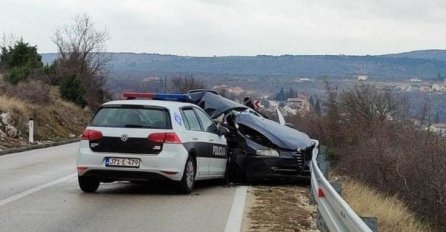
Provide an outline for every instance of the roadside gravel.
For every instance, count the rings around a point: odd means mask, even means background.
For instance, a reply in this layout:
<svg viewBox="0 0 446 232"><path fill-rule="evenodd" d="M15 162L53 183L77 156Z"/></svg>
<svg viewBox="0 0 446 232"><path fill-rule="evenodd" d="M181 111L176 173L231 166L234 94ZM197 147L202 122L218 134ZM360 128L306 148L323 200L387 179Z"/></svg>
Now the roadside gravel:
<svg viewBox="0 0 446 232"><path fill-rule="evenodd" d="M286 185L288 186L253 186L248 189L246 205L242 231L247 232L269 232L282 231L286 232L303 231L320 231L316 229L316 206L309 204L309 190L308 186Z"/></svg>

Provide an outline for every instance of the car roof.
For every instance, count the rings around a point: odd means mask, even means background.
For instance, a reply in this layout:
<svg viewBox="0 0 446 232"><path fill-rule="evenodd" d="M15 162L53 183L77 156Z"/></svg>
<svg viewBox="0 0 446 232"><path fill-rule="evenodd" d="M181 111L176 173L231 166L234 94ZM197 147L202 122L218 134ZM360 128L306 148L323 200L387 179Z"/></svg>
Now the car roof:
<svg viewBox="0 0 446 232"><path fill-rule="evenodd" d="M103 106L110 105L139 105L150 106L169 107L177 107L192 106L196 106L196 105L189 103L175 101L157 100L140 100L134 99L136 100L117 100L104 103Z"/></svg>

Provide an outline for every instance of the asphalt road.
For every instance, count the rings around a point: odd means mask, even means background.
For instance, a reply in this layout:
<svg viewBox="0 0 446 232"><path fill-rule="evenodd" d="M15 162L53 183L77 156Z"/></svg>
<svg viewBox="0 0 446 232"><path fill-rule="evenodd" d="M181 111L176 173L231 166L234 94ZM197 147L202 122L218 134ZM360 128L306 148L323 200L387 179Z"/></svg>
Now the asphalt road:
<svg viewBox="0 0 446 232"><path fill-rule="evenodd" d="M79 143L75 143L61 146L0 156L0 231L40 231L44 232L57 231L154 231L195 231L224 231L230 213L234 198L235 188L223 186L217 182L206 182L198 183L193 193L189 195L179 195L167 184L136 184L124 182L101 184L97 193L91 194L84 193L79 189L75 172L75 153Z"/></svg>

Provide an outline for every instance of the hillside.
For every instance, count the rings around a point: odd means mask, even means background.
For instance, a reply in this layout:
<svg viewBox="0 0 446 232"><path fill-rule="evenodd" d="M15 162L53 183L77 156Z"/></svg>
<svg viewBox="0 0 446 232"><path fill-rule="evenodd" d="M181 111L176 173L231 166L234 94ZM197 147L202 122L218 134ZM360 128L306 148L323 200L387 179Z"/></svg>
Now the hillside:
<svg viewBox="0 0 446 232"><path fill-rule="evenodd" d="M28 142L28 118L34 118L34 138L37 143L42 143L52 141L59 141L76 138L80 135L88 122L90 114L77 106L61 99L57 88L47 86L38 81L33 81L21 83L17 86L12 86L0 80L0 150L16 147L26 146L30 145Z"/></svg>
<svg viewBox="0 0 446 232"><path fill-rule="evenodd" d="M446 50L421 50L417 51L406 52L402 53L385 55L386 57L403 58L413 58L420 59L435 60L439 60L446 61Z"/></svg>
<svg viewBox="0 0 446 232"><path fill-rule="evenodd" d="M143 53L139 54L131 53L107 53L109 60L108 67L112 78L123 77L135 79L140 79L152 75L161 76L174 73L184 73L211 76L270 76L293 77L300 76L316 78L326 76L330 76L334 78L350 78L358 74L367 74L381 80L397 80L415 77L422 79L436 79L438 74L446 75L446 51L440 50L428 50L396 54L377 56L318 55L293 55L271 56L262 55L256 56L197 57L153 54ZM50 62L55 59L55 54L43 54L43 62Z"/></svg>

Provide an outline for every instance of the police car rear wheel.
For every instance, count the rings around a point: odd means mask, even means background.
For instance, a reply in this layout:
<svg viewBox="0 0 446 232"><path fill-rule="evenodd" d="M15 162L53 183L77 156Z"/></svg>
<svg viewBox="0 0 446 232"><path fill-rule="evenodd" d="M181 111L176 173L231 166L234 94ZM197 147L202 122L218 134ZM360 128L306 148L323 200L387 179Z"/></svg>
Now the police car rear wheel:
<svg viewBox="0 0 446 232"><path fill-rule="evenodd" d="M193 188L195 180L195 165L191 157L189 157L186 162L184 171L183 176L180 182L179 183L179 189L181 193L187 194L191 192Z"/></svg>
<svg viewBox="0 0 446 232"><path fill-rule="evenodd" d="M97 179L90 177L78 176L78 180L79 186L83 192L91 193L95 192L98 188L100 184L100 183Z"/></svg>

